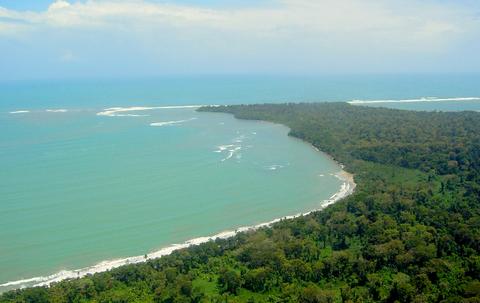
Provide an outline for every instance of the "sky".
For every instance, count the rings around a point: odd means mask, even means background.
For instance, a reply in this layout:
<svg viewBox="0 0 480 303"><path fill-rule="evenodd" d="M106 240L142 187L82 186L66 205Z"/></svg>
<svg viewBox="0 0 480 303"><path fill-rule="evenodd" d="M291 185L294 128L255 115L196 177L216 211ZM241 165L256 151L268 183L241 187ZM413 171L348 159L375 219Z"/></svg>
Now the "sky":
<svg viewBox="0 0 480 303"><path fill-rule="evenodd" d="M171 75L236 74L302 75L394 73L474 73L480 70L480 1L476 0L202 0L75 0L0 0L0 80L68 78L119 77L141 77Z"/></svg>

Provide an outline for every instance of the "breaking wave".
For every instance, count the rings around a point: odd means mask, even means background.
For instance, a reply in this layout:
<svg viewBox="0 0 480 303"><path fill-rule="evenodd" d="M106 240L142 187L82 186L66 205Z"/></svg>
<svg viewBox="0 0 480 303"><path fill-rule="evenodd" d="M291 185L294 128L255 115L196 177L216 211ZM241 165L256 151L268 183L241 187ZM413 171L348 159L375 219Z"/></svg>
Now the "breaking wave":
<svg viewBox="0 0 480 303"><path fill-rule="evenodd" d="M272 171L284 168L286 166L278 164L274 164L274 165L267 166L266 169L268 170L272 170Z"/></svg>
<svg viewBox="0 0 480 303"><path fill-rule="evenodd" d="M423 98L411 99L400 99L396 100L392 99L378 100L354 100L347 102L350 104L366 104L387 103L403 103L426 102L437 102L460 101L480 101L480 97L457 97L447 98L427 97L421 97Z"/></svg>
<svg viewBox="0 0 480 303"><path fill-rule="evenodd" d="M14 111L8 112L11 114L17 114L28 113L31 111L27 110L16 110L18 111Z"/></svg>
<svg viewBox="0 0 480 303"><path fill-rule="evenodd" d="M66 109L47 109L44 111L48 112L53 113L63 113L69 111Z"/></svg>
<svg viewBox="0 0 480 303"><path fill-rule="evenodd" d="M148 115L134 114L129 113L131 112L146 111L150 110L165 109L175 109L194 108L198 108L202 106L203 105L187 105L185 106L171 106L149 107L139 107L141 106L133 107L115 107L107 108L102 111L97 113L98 116L109 116L111 117L132 116L136 117L141 116L146 116Z"/></svg>
<svg viewBox="0 0 480 303"><path fill-rule="evenodd" d="M241 160L242 156L239 152L243 149L242 143L247 137L244 135L240 135L233 139L231 144L229 144L221 145L217 146L217 150L213 151L216 153L226 153L226 155L222 160L221 158L221 162L224 162L234 157L234 155L237 160ZM252 146L247 146L248 149Z"/></svg>
<svg viewBox="0 0 480 303"><path fill-rule="evenodd" d="M189 118L191 119L181 120L174 121L156 122L150 123L150 126L153 126L158 127L171 125L180 124L186 122L193 121L191 120L195 120L198 118Z"/></svg>

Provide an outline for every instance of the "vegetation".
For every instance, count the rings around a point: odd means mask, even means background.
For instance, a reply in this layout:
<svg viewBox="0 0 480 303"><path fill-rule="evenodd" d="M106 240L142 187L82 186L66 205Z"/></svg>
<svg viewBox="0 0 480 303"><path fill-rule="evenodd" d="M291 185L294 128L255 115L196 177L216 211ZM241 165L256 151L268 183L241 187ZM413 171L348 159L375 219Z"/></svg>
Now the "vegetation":
<svg viewBox="0 0 480 303"><path fill-rule="evenodd" d="M0 302L480 302L480 114L471 112L453 113L415 112L352 106L341 103L319 104L252 105L202 108L202 111L233 113L237 118L265 120L285 124L291 128L291 135L306 140L346 165L346 170L354 173L357 186L355 194L322 211L296 219L282 221L269 228L243 233L227 240L218 240L178 251L169 256L142 264L127 266L101 274L58 283L49 288L34 288L9 292L0 297Z"/></svg>

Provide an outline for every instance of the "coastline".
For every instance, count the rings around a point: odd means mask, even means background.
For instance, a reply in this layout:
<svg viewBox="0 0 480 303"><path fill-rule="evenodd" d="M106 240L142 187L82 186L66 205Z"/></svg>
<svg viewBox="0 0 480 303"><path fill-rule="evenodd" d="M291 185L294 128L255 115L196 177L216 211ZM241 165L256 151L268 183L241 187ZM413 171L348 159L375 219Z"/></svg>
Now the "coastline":
<svg viewBox="0 0 480 303"><path fill-rule="evenodd" d="M147 262L147 261L169 255L175 251L193 246L202 244L217 239L226 239L234 236L242 232L254 231L264 227L268 227L278 222L308 215L315 212L320 211L333 204L353 194L356 187L353 174L349 173L344 170L344 165L335 160L331 155L323 152L311 143L296 137L288 135L289 137L300 141L309 145L317 152L321 152L339 165L341 169L339 172L329 174L340 180L342 183L339 190L329 198L321 201L318 207L308 211L282 217L274 219L270 221L253 225L239 227L233 230L226 230L213 235L194 238L186 241L182 243L172 244L149 253L142 255L135 256L102 261L94 265L78 269L70 270L63 270L47 276L42 276L6 282L0 285L0 294L10 290L34 287L50 286L51 284L70 279L75 279L111 270L122 266ZM103 112L97 113L97 115L116 116L120 111L124 116L124 112L138 111L156 109L187 108L197 108L202 106L194 105L186 106L141 107L119 108L108 108ZM277 124L290 129L289 127L284 124L258 120L260 122ZM5 290L1 290L1 288L9 288Z"/></svg>
<svg viewBox="0 0 480 303"><path fill-rule="evenodd" d="M464 101L480 101L480 97L460 97L448 98L426 97L422 97L424 98L410 99L403 99L395 100L391 99L379 100L354 100L346 102L352 105L371 104L394 103L406 103L429 102L441 102Z"/></svg>
<svg viewBox="0 0 480 303"><path fill-rule="evenodd" d="M92 266L74 270L65 270L51 275L31 278L8 282L0 285L0 287L8 287L14 289L29 287L49 286L54 283L69 279L81 278L86 276L108 271L125 265L141 263L166 256L177 250L204 243L217 239L224 239L232 237L242 232L253 231L264 227L268 227L283 220L293 219L298 217L305 216L317 211L320 211L333 204L354 193L356 185L354 181L353 175L343 170L333 175L343 182L338 192L337 192L328 199L322 201L318 208L306 212L274 219L268 222L261 223L256 225L240 227L234 230L227 230L211 236L200 237L188 240L180 244L174 244L144 255L103 261Z"/></svg>

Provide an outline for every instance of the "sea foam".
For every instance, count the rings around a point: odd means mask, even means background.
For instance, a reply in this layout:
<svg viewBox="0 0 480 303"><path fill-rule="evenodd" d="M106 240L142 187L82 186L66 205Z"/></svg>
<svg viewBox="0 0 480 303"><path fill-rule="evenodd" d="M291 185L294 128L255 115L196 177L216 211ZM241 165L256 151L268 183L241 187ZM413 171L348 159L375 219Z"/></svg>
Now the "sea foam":
<svg viewBox="0 0 480 303"><path fill-rule="evenodd" d="M8 112L11 114L17 114L28 113L31 111L27 110L16 110L18 111L14 111Z"/></svg>
<svg viewBox="0 0 480 303"><path fill-rule="evenodd" d="M239 233L243 232L256 230L263 227L267 227L282 220L305 216L313 212L322 210L328 206L344 198L353 193L356 185L351 176L343 171L332 175L343 181L339 191L326 200L322 201L319 208L310 211L305 213L300 213L293 215L275 219L268 222L262 223L256 225L240 227L234 230L227 230L211 236L195 238L180 244L174 244L156 251L143 255L105 261L99 263L95 265L75 270L64 270L52 275L31 278L8 282L0 285L0 287L10 287L19 288L26 287L49 286L53 283L59 282L63 280L79 278L97 273L103 272L120 267L125 265L145 262L149 260L159 258L168 255L177 250L204 243L217 239L225 239L234 236Z"/></svg>
<svg viewBox="0 0 480 303"><path fill-rule="evenodd" d="M179 109L194 108L198 108L202 106L203 105L187 105L183 106L171 106L149 107L143 107L139 106L135 107L115 107L107 108L102 111L97 113L98 116L111 116L109 117L134 116L136 117L141 116L145 116L147 115L129 114L127 113L131 112L144 111L162 109Z"/></svg>
<svg viewBox="0 0 480 303"><path fill-rule="evenodd" d="M186 122L193 121L191 120L195 120L198 118L191 118L189 119L173 121L157 122L150 123L150 126L153 126L158 127L171 125L180 124Z"/></svg>
<svg viewBox="0 0 480 303"><path fill-rule="evenodd" d="M66 109L47 109L44 111L48 112L53 113L63 113L69 111Z"/></svg>
<svg viewBox="0 0 480 303"><path fill-rule="evenodd" d="M460 101L480 101L480 97L458 97L448 98L428 97L421 97L423 98L411 99L400 99L396 100L392 99L378 100L354 100L347 102L350 104L366 104L387 103L403 103L426 102L437 102Z"/></svg>
<svg viewBox="0 0 480 303"><path fill-rule="evenodd" d="M228 144L230 145L222 145L218 146L218 150L216 150L213 152L220 153L224 151L230 149L228 148L235 146L232 144Z"/></svg>
<svg viewBox="0 0 480 303"><path fill-rule="evenodd" d="M277 170L285 167L283 165L275 164L273 165L269 165L271 166L265 167L269 170L273 170L271 171Z"/></svg>
<svg viewBox="0 0 480 303"><path fill-rule="evenodd" d="M228 151L228 155L220 161L222 161L223 162L230 159L234 156L236 152L240 151L243 148L240 146L235 146L235 147L229 150Z"/></svg>
<svg viewBox="0 0 480 303"><path fill-rule="evenodd" d="M239 135L233 139L232 138L231 144L229 144L221 145L217 146L217 150L213 151L216 153L225 153L226 151L226 156L222 159L219 161L224 162L234 157L235 155L235 159L239 160L243 157L242 156L239 152L243 149L242 143L247 137L244 135L240 135L240 134L239 130L235 132Z"/></svg>

